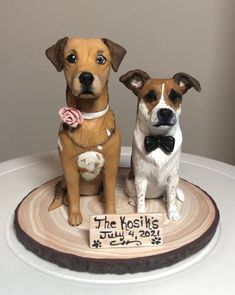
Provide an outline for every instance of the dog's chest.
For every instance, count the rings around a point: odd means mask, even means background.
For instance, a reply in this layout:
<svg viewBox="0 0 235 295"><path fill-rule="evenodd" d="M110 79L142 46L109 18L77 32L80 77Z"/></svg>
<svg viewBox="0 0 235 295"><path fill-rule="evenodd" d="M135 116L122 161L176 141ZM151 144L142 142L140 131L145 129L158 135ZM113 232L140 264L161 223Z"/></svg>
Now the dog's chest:
<svg viewBox="0 0 235 295"><path fill-rule="evenodd" d="M153 181L157 181L159 182L164 181L164 179L170 175L176 167L178 167L179 156L179 152L177 152L171 155L170 156L163 153L160 149L157 149L147 155L146 156L145 152L141 153L135 150L135 147L134 149L134 162L135 170L139 171L140 174L143 174L151 178L156 179Z"/></svg>
<svg viewBox="0 0 235 295"><path fill-rule="evenodd" d="M94 151L90 151L82 153L78 156L77 162L80 174L85 180L90 181L96 178L100 173L105 161L103 156L101 153Z"/></svg>
<svg viewBox="0 0 235 295"><path fill-rule="evenodd" d="M168 183L170 178L174 178L178 175L179 161L179 153L170 156L164 155L160 149L155 150L157 151L152 152L148 155L144 155L140 153L134 149L133 158L133 165L135 176L139 178L139 180L147 180L148 185L147 186L147 190L144 198L157 198L163 195L166 190L166 187Z"/></svg>
<svg viewBox="0 0 235 295"><path fill-rule="evenodd" d="M174 150L169 154L165 153L159 146L151 152L147 153L144 144L145 136L149 134L141 131L138 125L137 125L135 130L133 148L133 154L132 152L134 170L135 174L137 174L141 177L148 179L149 186L154 185L152 186L160 188L164 187L169 178L177 174L178 172L179 162L181 147L182 138L180 128L174 133L175 143Z"/></svg>
<svg viewBox="0 0 235 295"><path fill-rule="evenodd" d="M163 152L162 152L160 148L159 148L155 150L148 155L146 155L146 160L145 158L146 164L147 166L148 164L146 163L151 163L153 167L152 169L154 169L155 175L170 175L173 168L178 166L179 157L180 151L174 151L172 154L168 155Z"/></svg>

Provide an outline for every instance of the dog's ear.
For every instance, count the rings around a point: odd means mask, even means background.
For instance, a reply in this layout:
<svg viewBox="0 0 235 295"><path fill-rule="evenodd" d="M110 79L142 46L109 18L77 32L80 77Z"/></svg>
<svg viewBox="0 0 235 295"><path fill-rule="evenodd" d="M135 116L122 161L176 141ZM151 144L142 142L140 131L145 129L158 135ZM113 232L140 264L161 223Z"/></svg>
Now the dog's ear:
<svg viewBox="0 0 235 295"><path fill-rule="evenodd" d="M56 68L58 72L62 71L64 62L64 57L63 55L65 47L69 38L68 37L64 37L56 42L57 43L47 49L45 53L48 58Z"/></svg>
<svg viewBox="0 0 235 295"><path fill-rule="evenodd" d="M201 91L201 87L199 81L194 78L188 74L179 72L181 73L176 73L173 77L174 81L178 84L183 94L185 94L189 89L193 87L196 91L200 92Z"/></svg>
<svg viewBox="0 0 235 295"><path fill-rule="evenodd" d="M104 38L102 38L103 43L108 47L111 57L112 61L111 64L114 71L117 72L120 65L126 53L126 51L123 47L118 44L115 43L108 39Z"/></svg>
<svg viewBox="0 0 235 295"><path fill-rule="evenodd" d="M150 79L150 77L146 72L137 69L137 70L130 71L123 75L119 78L120 82L122 82L128 89L132 90L134 94L138 96L138 95L140 91L143 87L146 81Z"/></svg>

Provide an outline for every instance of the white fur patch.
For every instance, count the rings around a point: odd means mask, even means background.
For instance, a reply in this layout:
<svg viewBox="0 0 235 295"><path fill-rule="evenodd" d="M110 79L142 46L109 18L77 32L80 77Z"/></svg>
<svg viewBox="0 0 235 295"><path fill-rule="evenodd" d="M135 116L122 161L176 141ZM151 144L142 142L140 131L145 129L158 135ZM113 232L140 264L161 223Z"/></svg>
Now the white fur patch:
<svg viewBox="0 0 235 295"><path fill-rule="evenodd" d="M59 149L60 147L60 151L63 151L63 147L61 143L60 138L58 138L58 144L57 142Z"/></svg>
<svg viewBox="0 0 235 295"><path fill-rule="evenodd" d="M164 95L165 83L162 84L161 93L161 99L164 99Z"/></svg>
<svg viewBox="0 0 235 295"><path fill-rule="evenodd" d="M181 81L180 80L179 86L182 88L186 85Z"/></svg>
<svg viewBox="0 0 235 295"><path fill-rule="evenodd" d="M134 79L133 79L131 83L132 85L133 86L137 88L141 87L142 85L142 81Z"/></svg>
<svg viewBox="0 0 235 295"><path fill-rule="evenodd" d="M106 129L106 132L108 136L111 136L111 134L110 130Z"/></svg>
<svg viewBox="0 0 235 295"><path fill-rule="evenodd" d="M101 169L104 165L104 160L103 155L97 152L91 151L80 154L78 157L78 164L79 170L81 175L85 180L90 181L94 179L100 174L101 170Z"/></svg>

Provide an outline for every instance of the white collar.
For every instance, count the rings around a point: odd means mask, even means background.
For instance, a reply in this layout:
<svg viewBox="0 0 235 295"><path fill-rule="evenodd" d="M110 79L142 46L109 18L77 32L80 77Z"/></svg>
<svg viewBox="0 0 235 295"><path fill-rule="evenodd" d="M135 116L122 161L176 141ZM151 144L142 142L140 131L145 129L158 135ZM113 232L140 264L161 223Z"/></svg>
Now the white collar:
<svg viewBox="0 0 235 295"><path fill-rule="evenodd" d="M89 120L95 119L103 116L108 112L109 108L109 103L106 108L104 110L97 112L93 112L89 113L85 112L81 112L84 119Z"/></svg>

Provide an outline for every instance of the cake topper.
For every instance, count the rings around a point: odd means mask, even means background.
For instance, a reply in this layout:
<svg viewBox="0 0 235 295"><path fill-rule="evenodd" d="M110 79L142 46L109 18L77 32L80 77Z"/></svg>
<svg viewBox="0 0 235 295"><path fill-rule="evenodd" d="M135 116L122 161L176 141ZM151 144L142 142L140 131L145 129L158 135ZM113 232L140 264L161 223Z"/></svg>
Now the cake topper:
<svg viewBox="0 0 235 295"><path fill-rule="evenodd" d="M189 75L182 73L175 74L172 79L151 79L148 74L140 70L131 71L121 77L121 81L138 96L138 110L134 136L132 159L132 167L126 187L130 196L138 196L129 202L123 189L129 168L120 167L116 185L117 207L118 214L108 214L115 212L115 199L114 190L120 152L120 140L113 113L108 106L108 91L107 84L110 66L116 71L125 54L125 49L107 39L95 39L63 38L47 50L46 54L58 71L64 70L67 83L67 106L58 110L61 121L58 143L58 148L65 176L58 182L61 177L47 181L27 194L15 209L13 224L9 221L9 229L14 230L12 237L16 237L25 247L19 246L19 252L22 257L29 250L41 258L69 270L102 274L129 274L169 267L181 260L180 269L189 265L185 258L198 253L191 261L197 262L201 255L201 251L206 245L206 253L213 248L218 238L219 211L214 200L202 189L185 180L180 180L181 193L177 188L179 179L178 172L182 138L179 121L183 93L193 87L200 92L200 83ZM71 230L67 228L67 212L64 208L55 214L48 214L48 204L53 199L49 211L63 204L68 204L69 223L74 226L81 223L83 214L84 220L82 227ZM144 213L145 209L145 198L165 195L167 206L159 206L156 211L156 201L152 200L147 203L148 214ZM80 211L80 195L93 195L104 190L105 214L101 210L97 197L82 197ZM177 198L182 200L183 192L187 198L187 204L178 212ZM128 205L137 203L138 214L132 214L134 209ZM127 167L129 155L125 154L122 159L123 164ZM56 272L63 276L67 271L57 267ZM181 212L181 222L168 222L166 212L171 220L179 220ZM173 269L167 268L165 274L171 273Z"/></svg>
<svg viewBox="0 0 235 295"><path fill-rule="evenodd" d="M55 197L50 206L49 211L61 206L63 203L68 205L69 225L76 226L82 223L82 216L80 208L80 195L94 195L103 191L103 199L105 203L105 214L115 213L115 186L120 154L120 137L119 132L116 126L114 115L109 106L108 83L109 72L111 67L116 72L126 52L123 47L107 39L93 39L71 38L66 37L57 41L57 43L46 50L46 55L58 71L64 71L67 84L66 96L67 100L67 107L60 109L59 114L61 118L61 126L58 141L58 149L64 173L62 181L58 182L55 189Z"/></svg>
<svg viewBox="0 0 235 295"><path fill-rule="evenodd" d="M126 182L126 191L130 198L129 202L134 205L137 205L137 212L142 213L146 211L145 202L145 198L156 198L164 196L167 206L167 215L170 220L180 220L180 214L177 209L177 199L184 202L184 193L178 188L179 176L179 164L182 140L182 135L179 120L181 109L182 97L192 86L198 93L201 89L200 84L196 79L189 75L184 73L177 73L170 79L151 79L147 73L141 70L132 70L120 77L120 81L136 95L138 99L138 107L132 151L132 163L131 171Z"/></svg>

